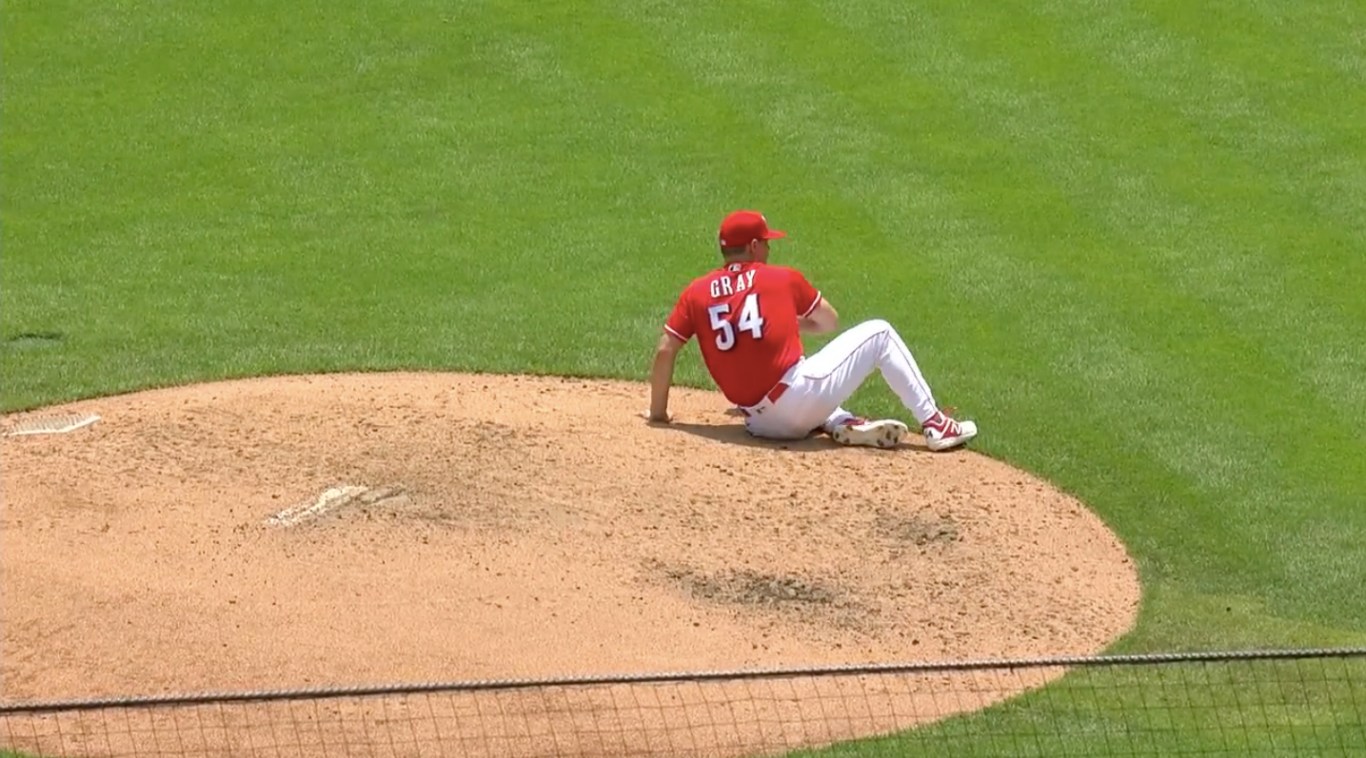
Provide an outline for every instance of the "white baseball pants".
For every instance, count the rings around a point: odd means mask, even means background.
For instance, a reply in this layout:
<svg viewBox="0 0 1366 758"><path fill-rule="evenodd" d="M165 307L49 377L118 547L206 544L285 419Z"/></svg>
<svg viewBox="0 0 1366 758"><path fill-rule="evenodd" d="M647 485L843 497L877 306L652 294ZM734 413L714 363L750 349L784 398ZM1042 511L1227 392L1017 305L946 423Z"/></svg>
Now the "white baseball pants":
<svg viewBox="0 0 1366 758"><path fill-rule="evenodd" d="M938 410L929 387L909 349L891 324L883 319L861 322L839 335L816 353L801 360L788 371L781 381L790 387L775 401L766 400L747 408L746 428L756 436L781 439L803 439L818 427L827 431L854 415L840 407L875 370L879 370L889 386L919 423L929 420Z"/></svg>

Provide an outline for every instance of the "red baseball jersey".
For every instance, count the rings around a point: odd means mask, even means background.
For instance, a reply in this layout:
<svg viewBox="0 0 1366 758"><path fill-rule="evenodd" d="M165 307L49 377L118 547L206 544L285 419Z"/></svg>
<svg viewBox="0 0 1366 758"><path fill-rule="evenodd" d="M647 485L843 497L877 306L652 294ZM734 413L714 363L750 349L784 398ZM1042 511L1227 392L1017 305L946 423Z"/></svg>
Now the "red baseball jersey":
<svg viewBox="0 0 1366 758"><path fill-rule="evenodd" d="M694 279L682 292L663 328L685 342L697 335L704 362L721 392L737 406L751 406L760 402L786 371L804 355L798 320L814 312L822 297L801 272L791 268L754 262L736 262Z"/></svg>

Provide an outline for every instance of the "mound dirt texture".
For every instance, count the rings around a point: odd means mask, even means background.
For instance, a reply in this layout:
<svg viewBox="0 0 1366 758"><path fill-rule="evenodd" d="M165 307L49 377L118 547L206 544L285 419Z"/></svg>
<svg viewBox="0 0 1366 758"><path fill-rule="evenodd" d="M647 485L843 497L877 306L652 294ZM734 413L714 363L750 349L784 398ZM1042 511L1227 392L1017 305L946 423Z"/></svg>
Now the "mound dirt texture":
<svg viewBox="0 0 1366 758"><path fill-rule="evenodd" d="M3 437L1 700L5 701L386 683L563 677L1095 653L1133 625L1139 602L1138 578L1122 545L1083 505L1042 481L968 450L932 454L912 440L895 450L844 448L823 437L783 444L750 439L716 392L674 390L675 425L651 426L636 415L646 407L647 388L633 383L482 375L398 373L265 378L165 389L87 401L4 417L5 429L37 416L92 412L100 421L67 434ZM996 675L874 675L534 689L326 701L292 711L291 755L746 754L891 731L992 703L1064 672L1034 670ZM136 754L137 732L43 717L13 718L0 746L36 749L61 731L69 754ZM200 727L187 754L270 753L275 705L219 707L217 729ZM148 725L178 717L164 710L144 717ZM403 739L374 736L401 722Z"/></svg>

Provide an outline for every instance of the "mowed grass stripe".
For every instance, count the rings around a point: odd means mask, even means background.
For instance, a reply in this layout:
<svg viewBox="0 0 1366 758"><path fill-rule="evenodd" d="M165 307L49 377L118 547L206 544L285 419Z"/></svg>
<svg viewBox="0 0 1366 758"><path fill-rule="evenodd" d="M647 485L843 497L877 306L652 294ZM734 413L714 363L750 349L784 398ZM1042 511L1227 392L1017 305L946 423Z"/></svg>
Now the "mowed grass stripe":
<svg viewBox="0 0 1366 758"><path fill-rule="evenodd" d="M18 170L30 185L10 197L15 207L11 248L27 254L12 257L13 281L64 279L81 295L69 301L15 298L22 306L6 313L6 323L27 324L31 312L47 313L68 334L70 350L53 351L6 389L25 405L53 385L50 371L75 375L57 385L69 396L226 374L336 366L338 358L362 363L400 343L364 334L401 296L361 274L372 250L386 250L374 227L374 209L388 194L373 179L373 167L386 165L383 156L344 145L373 145L381 128L363 116L367 91L308 86L310 66L332 85L355 74L331 40L346 26L334 17L331 31L307 8L280 20L246 6L149 14L137 4L65 9L70 25L83 30L84 78L55 93L40 79L17 91L76 108L63 112L21 108L12 122L58 138L11 150L18 162L66 160L60 171ZM24 37L40 49L63 49L60 28L53 39ZM72 193L52 194L73 183Z"/></svg>
<svg viewBox="0 0 1366 758"><path fill-rule="evenodd" d="M1243 94L1250 100L1275 112L1282 121L1303 122L1309 118L1330 131L1361 129L1360 124L1342 117L1350 113L1344 103L1366 97L1359 87L1366 76L1366 50L1361 41L1362 5L1352 0L1326 0L1309 4L1286 3L1281 0L1208 0L1197 7L1177 0L1158 0L1142 5L1142 13L1152 24L1191 44L1185 49L1205 59L1216 70L1236 72L1236 78L1252 85ZM1057 0L1045 7L1063 9L1067 3ZM1131 6L1122 10L1125 15L1136 12Z"/></svg>
<svg viewBox="0 0 1366 758"><path fill-rule="evenodd" d="M1262 755L1352 755L1366 748L1351 705L1355 698L1352 682L1366 672L1361 660L1296 661L1292 660L1075 669L1063 680L984 711L957 716L916 730L910 738L891 736L844 743L826 750L797 751L789 757L805 756L968 755L1200 755L1211 754Z"/></svg>
<svg viewBox="0 0 1366 758"><path fill-rule="evenodd" d="M177 136L193 125L204 127L186 158L222 158L192 176L178 175L156 151L124 143L111 160L73 149L69 177L119 176L120 193L81 190L31 210L17 208L13 247L55 246L51 260L22 259L14 280L80 280L116 255L123 263L96 288L102 308L42 317L70 334L70 346L128 356L110 372L63 351L7 389L29 403L57 370L93 378L64 385L72 396L152 380L182 381L205 375L393 364L640 375L638 352L647 350L667 303L652 302L624 321L620 313L641 284L623 274L645 246L709 244L707 231L679 242L684 226L642 211L666 204L634 201L643 186L663 186L665 177L650 168L649 134L613 139L619 125L582 117L592 106L574 97L534 98L503 75L503 64L537 65L520 50L481 68L479 44L499 37L500 10L417 28L402 13L373 19L382 28L408 27L402 36L331 44L348 36L347 20L318 8L304 8L274 29L275 15L203 11L178 27L211 48L207 55L172 49L158 51L181 64L166 67L206 82L199 87L169 88L157 103L164 116L102 110L106 130L124 129L174 156ZM112 53L102 64L100 42L115 48L124 38L113 33L91 44L92 89L109 87L127 61ZM66 202L66 214L113 221L111 230L40 228ZM33 298L31 311L9 310L7 324L27 324L53 305ZM118 323L162 334L143 339L109 333ZM568 304L572 319L551 317L549 303ZM271 55L283 35L294 41L279 56ZM98 128L75 118L72 133ZM30 232L21 223L27 211L38 221ZM367 341L374 331L402 338ZM610 161L639 164L631 174ZM314 57L318 45L337 49ZM331 85L309 91L309 81ZM57 183L47 174L38 187ZM208 197L191 208L185 200Z"/></svg>
<svg viewBox="0 0 1366 758"><path fill-rule="evenodd" d="M1161 106L1146 102L1139 110L1161 126L1134 130L1120 141L1137 147L1131 154L1154 155L1174 165L1168 172L1149 170L1142 161L1131 163L1129 172L1098 171L1066 196L1067 205L1088 210L1096 223L1111 227L1109 238L1132 240L1125 264L1139 268L1142 280L1178 290L1203 303L1211 289L1220 293L1206 313L1225 312L1222 332L1238 335L1243 348L1260 349L1256 361L1249 361L1246 370L1261 375L1266 364L1280 364L1293 379L1304 364L1314 362L1317 349L1346 353L1341 320L1303 292L1284 287L1293 267L1266 259L1276 252L1260 234L1244 243L1239 238L1248 236L1233 222L1214 228L1198 221L1219 215L1221 207L1197 200L1218 194L1173 168L1186 165L1188 155L1199 153L1207 141L1185 129L1168 127L1184 120L1163 112ZM1052 174L1065 178L1101 165L1109 167L1123 160L1095 150L1092 129L1103 122L1093 110L1076 111L1068 99L1058 98L1045 104L1056 116L1056 128L1035 134L1036 153L1053 158ZM1214 165L1211 173L1223 176L1249 174L1236 183L1258 190L1256 203L1236 202L1239 208L1273 205L1274 194L1260 189L1270 181L1244 170L1251 166L1215 151L1199 154L1196 165ZM1066 58L1050 71L1055 88L1071 85L1076 78L1112 82L1103 66L1084 67L1090 54ZM1272 386L1265 394L1268 400L1280 397L1305 413L1309 399L1285 394L1293 388ZM1323 324L1332 338L1308 342L1316 349L1307 349L1300 335L1313 324ZM1061 36L1079 26L1072 21L1050 29L1031 28L1032 36ZM1324 226L1321 219L1305 218L1280 222L1280 227L1315 228ZM1229 234L1235 235L1231 247L1258 246L1258 256L1230 249ZM1275 343L1268 345L1248 340L1242 333L1251 331ZM1094 192L1094 183L1111 181L1113 192ZM1049 155L1045 149L1054 144L1068 147L1062 155ZM1341 412L1341 405L1321 403L1324 413ZM1116 118L1113 126L1143 122L1139 119ZM1078 255L1075 265L1083 268L1088 262ZM1052 49L1065 53L1067 46L1061 42ZM1319 309L1319 319L1305 312ZM1029 65L1024 59L1013 62L1019 66ZM1106 202L1107 197L1123 198L1117 202ZM1162 290L1149 296L1166 296Z"/></svg>
<svg viewBox="0 0 1366 758"><path fill-rule="evenodd" d="M1359 598L1352 586L1360 581L1361 567L1345 553L1324 552L1314 532L1323 531L1349 539L1362 534L1355 506L1363 473L1360 456L1350 452L1360 448L1360 431L1339 421L1351 411L1302 392L1309 382L1296 382L1303 363L1311 363L1316 350L1352 350L1341 340L1325 345L1326 339L1295 341L1305 316L1293 313L1301 307L1294 297L1279 297L1278 286L1285 278L1285 266L1254 260L1273 272L1264 291L1250 295L1281 306L1280 329L1262 330L1246 328L1258 320L1245 312L1202 320L1205 325L1222 328L1225 350L1216 341L1208 351L1191 350L1187 359L1203 358L1188 380L1193 389L1212 397L1239 398L1239 405L1204 406L1209 414L1250 417L1244 424L1250 430L1268 426L1262 419L1286 418L1288 428L1262 442L1272 459L1245 444L1236 459L1256 463L1245 478L1231 479L1237 503L1245 507L1260 502L1262 511L1248 514L1267 529L1267 540L1286 539L1281 550L1294 568L1286 585L1290 600L1317 606L1321 601L1303 596L1297 589L1303 582L1326 578L1336 583L1335 596L1355 604ZM1316 323L1328 326L1334 336L1354 331L1350 319L1343 323L1341 313L1321 312ZM1152 436L1179 461L1203 464L1190 458L1189 451L1157 431ZM1205 239L1193 234L1187 244L1202 243L1205 256L1219 258L1219 236L1212 233ZM1142 230L1162 228L1151 218L1121 230L1114 238L1141 238ZM1079 131L1050 135L1050 141L1084 145ZM1290 342L1269 345L1250 337L1262 332L1278 337L1292 335ZM1322 225L1321 218L1290 219L1288 227ZM1194 283L1181 284L1189 300L1199 300L1202 292ZM1162 280L1163 267L1153 267L1144 278ZM1066 123L1067 108L1060 103L1058 123ZM1323 448L1342 451L1342 456L1322 456ZM1282 477L1278 488L1268 479L1273 471ZM1160 305L1163 298L1151 292L1144 295ZM1167 425L1168 436L1174 436L1181 425ZM1212 216L1213 210L1203 209L1192 217ZM1059 38L1076 24L1057 28ZM1180 130L1167 130L1168 135L1180 140ZM1231 303L1247 302L1247 292ZM1080 57L1072 62L1078 70L1084 61ZM1245 271L1234 275L1245 280L1251 278ZM1286 522L1295 524L1295 530L1284 531ZM1201 162L1220 163L1214 157ZM1254 392L1238 390L1258 386ZM1033 37L1048 36L1036 30Z"/></svg>
<svg viewBox="0 0 1366 758"><path fill-rule="evenodd" d="M1321 353L1352 354L1352 316L1319 305L1317 295L1325 290L1315 280L1305 283L1303 274L1325 278L1340 274L1333 258L1275 256L1286 250L1295 251L1299 228L1330 228L1331 221L1280 201L1281 197L1302 197L1306 193L1289 187L1284 192L1258 192L1252 203L1229 203L1238 208L1273 208L1280 240L1267 233L1253 238L1232 218L1224 230L1236 241L1251 246L1268 237L1281 245L1265 244L1241 271L1225 271L1225 279L1238 282L1243 291L1217 301L1227 332L1247 331L1260 338L1255 346L1242 339L1235 354L1245 373L1240 383L1257 387L1266 419L1284 418L1283 433L1270 435L1268 449L1275 459L1261 462L1237 488L1245 503L1262 498L1266 510L1252 516L1265 525L1271 539L1288 524L1282 549L1289 567L1285 585L1296 606L1320 606L1321 599L1304 597L1297 589L1306 583L1325 582L1331 587L1330 596L1352 605L1358 602L1361 567L1348 550L1334 550L1362 537L1363 531L1357 505L1363 473L1360 430L1340 423L1365 396L1360 372L1349 377L1357 386L1343 396L1341 404L1306 395L1300 388L1320 389L1303 376L1312 372ZM1296 176L1296 168L1238 150L1230 160L1222 146L1213 146L1198 163L1213 166L1211 173L1244 177L1235 194L1276 184L1270 176ZM1194 267L1221 256L1218 233L1191 235L1204 255L1189 256ZM1167 129L1162 135L1195 153L1203 146L1219 143ZM1210 290L1212 277L1198 276L1179 285L1195 298ZM1054 29L1057 37L1089 28L1070 17ZM1124 231L1126 236L1161 227L1147 219ZM1201 74L1205 67L1182 60L1173 69ZM1143 82L1162 79L1161 71L1144 70L1138 78ZM1214 387L1220 397L1236 397L1236 385ZM1319 399L1318 426L1307 426L1306 417L1314 413L1314 400ZM1268 488L1269 471L1282 472L1280 487ZM1088 48L1077 60L1103 57L1101 50ZM1206 206L1196 216L1202 218L1217 217L1218 209ZM1293 133L1298 125L1281 125L1277 132ZM1336 287L1344 302L1350 300L1339 283ZM1192 119L1182 125L1198 129L1200 123ZM1339 455L1323 456L1323 449L1339 451ZM1208 367L1214 373L1224 368L1216 364ZM1249 281L1260 291L1247 292ZM1218 76L1227 79L1234 75L1221 71ZM1250 419L1248 429L1256 428L1256 419ZM1303 290L1292 289L1297 278ZM1255 128L1256 118L1244 126ZM1215 408L1220 413L1239 410ZM1254 459L1243 450L1242 459Z"/></svg>
<svg viewBox="0 0 1366 758"><path fill-rule="evenodd" d="M1287 541L1283 523L1288 520L1303 526L1299 519L1336 503L1340 511L1351 507L1354 482L1361 481L1352 466L1311 456L1311 448L1290 437L1271 437L1277 448L1268 453L1260 419L1246 422L1243 428L1225 418L1236 418L1240 405L1210 407L1201 402L1203 397L1237 397L1244 388L1227 377L1225 357L1242 354L1249 346L1245 337L1219 335L1219 319L1200 303L1197 292L1183 298L1164 291L1155 299L1169 313L1191 312L1197 323L1206 322L1206 342L1208 353L1192 350L1197 367L1185 373L1167 370L1164 385L1152 388L1154 398L1183 400L1149 414L1126 414L1123 405L1115 409L1120 435L1127 428L1169 466L1181 471L1197 484L1197 494L1216 494L1216 500L1206 514L1210 521L1204 538L1224 541L1250 571L1232 580L1235 586L1250 587L1264 579L1255 569L1262 560L1259 549L1241 547L1220 520L1229 520L1231 511L1243 511L1231 520L1250 518L1261 523L1246 528L1254 544L1269 544L1286 560L1301 568L1292 579L1311 581L1318 576L1345 580L1335 597L1356 603L1350 587L1353 580L1359 581L1359 568L1344 554L1332 555L1298 543L1294 534ZM1332 446L1336 438L1347 451L1355 445L1352 434L1333 423L1337 417L1328 409L1323 412L1328 425L1314 429L1316 443ZM1113 303L1104 283L1092 291L1076 291L1048 301ZM1198 428L1183 424L1159 425L1147 424L1148 418L1163 418L1169 413L1180 419L1182 410L1201 411ZM1296 581L1282 584L1283 601L1326 607L1317 600L1304 598ZM1278 467L1282 455L1318 465L1314 476L1305 477L1304 467L1286 474ZM1143 316L1144 303L1122 304L1118 316L1132 322L1132 316ZM1052 225L1069 238L1067 213L1049 215ZM1287 387L1282 400L1294 406L1310 402ZM1182 360L1184 351L1146 361L1152 366ZM1048 187L1048 181L1023 181L1014 175L1011 185ZM1187 510L1171 525L1182 530L1191 526ZM1144 376L1145 369L1133 365L1122 374L1130 378ZM1111 369L1123 365L1112 355L1098 365ZM1254 383L1259 364L1240 377ZM1132 344L1141 345L1151 342L1151 336L1139 334ZM974 85L972 92L991 92L991 86ZM1023 123L1046 123L1047 114ZM1267 407L1265 417L1272 417L1280 408ZM1153 272L1140 272L1142 281L1151 280ZM1315 523L1332 520L1337 516L1319 516ZM1123 311L1137 305L1139 312L1128 314ZM1085 334L1082 330L1070 328L1067 334ZM1354 525L1346 525L1345 533L1354 533ZM1053 257L1041 267L1049 269ZM1232 446L1226 438L1239 442ZM1207 329L1210 321L1217 328ZM1223 577L1216 577L1223 587Z"/></svg>
<svg viewBox="0 0 1366 758"><path fill-rule="evenodd" d="M1104 61L1103 66L1077 70L1081 75L1126 74L1125 100L1139 104L1140 112L1180 127L1136 132L1147 144L1145 154L1173 156L1168 172L1155 166L1147 184L1161 183L1177 202L1170 217L1181 222L1163 228L1142 217L1123 218L1133 226L1126 233L1165 233L1158 261L1168 283L1213 301L1239 330L1255 334L1263 346L1261 361L1279 364L1317 394L1335 414L1366 417L1366 356L1359 349L1356 325L1366 320L1366 302L1355 283L1366 278L1366 155L1366 123L1341 117L1343 112L1366 111L1366 87L1344 84L1329 69L1302 64L1272 29L1263 32L1276 42L1276 69L1304 70L1302 78L1270 81L1240 55L1232 63L1211 56L1224 34L1199 39L1154 26L1152 17L1116 7L1080 24L1074 6L1036 6L1048 11L1052 32L1066 38L1077 59ZM1160 203L1160 194L1145 184L1125 199L1133 210ZM1224 18L1223 31L1236 31L1239 24L1255 28L1255 17L1245 12ZM1179 86L1172 86L1176 70L1187 74ZM1366 433L1355 429L1357 442L1366 440ZM1337 93L1328 107L1323 93Z"/></svg>

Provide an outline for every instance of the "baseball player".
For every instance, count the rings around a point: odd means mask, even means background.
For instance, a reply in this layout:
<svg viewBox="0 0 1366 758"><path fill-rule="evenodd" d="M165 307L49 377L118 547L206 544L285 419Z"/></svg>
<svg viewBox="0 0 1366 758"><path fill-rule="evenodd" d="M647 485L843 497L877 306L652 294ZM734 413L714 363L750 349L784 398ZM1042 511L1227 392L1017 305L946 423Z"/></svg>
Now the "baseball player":
<svg viewBox="0 0 1366 758"><path fill-rule="evenodd" d="M650 410L644 416L653 423L669 423L668 402L677 353L695 335L707 369L723 395L734 405L752 436L774 439L798 439L823 430L841 444L894 448L909 429L898 419L867 420L840 407L876 369L921 426L928 447L936 452L960 446L978 434L974 421L957 421L940 410L912 354L894 328L884 320L865 321L840 334L814 355L806 357L800 334L832 333L838 329L838 313L799 270L769 263L770 240L785 238L786 232L770 228L763 213L741 209L725 216L718 233L723 265L693 280L681 293L665 323L652 365Z"/></svg>

